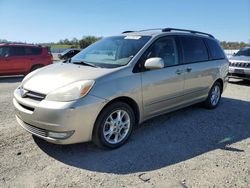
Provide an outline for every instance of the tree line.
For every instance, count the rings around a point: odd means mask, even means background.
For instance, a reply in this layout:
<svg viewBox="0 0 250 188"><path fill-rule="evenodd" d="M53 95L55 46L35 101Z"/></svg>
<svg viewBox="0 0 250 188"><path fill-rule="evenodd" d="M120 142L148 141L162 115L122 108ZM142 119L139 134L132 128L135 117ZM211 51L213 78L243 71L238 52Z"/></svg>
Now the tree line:
<svg viewBox="0 0 250 188"><path fill-rule="evenodd" d="M91 44L101 39L102 37L91 36L87 36L81 39L73 38L72 40L66 39L57 41L59 42L53 43L55 42L49 43L40 43L38 44L49 46L53 48L61 48L59 47L68 48L81 48L81 49L85 48ZM250 46L250 41L249 39L249 43L241 42L233 42L221 41L220 43L224 50L225 49L239 49L243 47ZM4 39L0 39L0 43L16 43ZM23 42L19 42L17 43L21 43Z"/></svg>
<svg viewBox="0 0 250 188"><path fill-rule="evenodd" d="M64 45L68 45L72 47L70 48L81 48L81 49L85 48L91 44L101 39L103 37L87 36L79 40L77 38L73 38L72 40L67 39L61 40L57 43L54 44Z"/></svg>
<svg viewBox="0 0 250 188"><path fill-rule="evenodd" d="M101 39L102 37L91 36L86 36L81 39L73 38L72 40L66 39L57 41L59 42L43 43L32 43L35 44L42 45L57 48L55 47L61 48L59 47L68 48L81 48L81 49L85 48L91 44ZM9 41L5 39L0 39L0 43L15 43L24 44L27 42L13 41Z"/></svg>
<svg viewBox="0 0 250 188"><path fill-rule="evenodd" d="M250 40L249 43L241 42L231 42L221 41L220 43L223 49L230 49L228 50L233 49L238 49L248 46L250 46Z"/></svg>

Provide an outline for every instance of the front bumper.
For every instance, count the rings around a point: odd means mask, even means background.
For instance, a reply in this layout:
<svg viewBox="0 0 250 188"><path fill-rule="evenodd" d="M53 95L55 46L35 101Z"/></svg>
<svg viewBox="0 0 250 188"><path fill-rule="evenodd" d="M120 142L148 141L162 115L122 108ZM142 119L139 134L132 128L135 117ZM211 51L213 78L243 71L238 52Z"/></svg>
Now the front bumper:
<svg viewBox="0 0 250 188"><path fill-rule="evenodd" d="M95 121L99 113L104 106L108 101L94 96L88 95L83 98L76 101L71 102L67 102L45 101L47 100L38 101L28 98L22 98L20 94L20 90L16 89L14 93L13 103L15 107L15 111L17 120L20 125L26 130L31 133L41 138L53 143L62 144L68 144L91 141L92 136L92 132ZM65 138L56 138L50 136L49 132L55 133L67 133L67 137L66 135Z"/></svg>
<svg viewBox="0 0 250 188"><path fill-rule="evenodd" d="M250 68L249 68L233 67L229 66L229 75L228 73L229 78L235 78L246 79L250 80Z"/></svg>

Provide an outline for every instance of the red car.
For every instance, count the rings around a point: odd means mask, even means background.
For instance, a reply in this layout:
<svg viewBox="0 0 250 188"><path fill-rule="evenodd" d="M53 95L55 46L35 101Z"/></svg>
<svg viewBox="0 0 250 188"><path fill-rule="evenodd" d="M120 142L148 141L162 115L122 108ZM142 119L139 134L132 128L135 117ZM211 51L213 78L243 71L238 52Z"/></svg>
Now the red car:
<svg viewBox="0 0 250 188"><path fill-rule="evenodd" d="M47 47L43 47L39 45L19 44L0 44L0 76L15 75L25 75L34 70L50 64L52 64L52 54L50 53L50 49Z"/></svg>

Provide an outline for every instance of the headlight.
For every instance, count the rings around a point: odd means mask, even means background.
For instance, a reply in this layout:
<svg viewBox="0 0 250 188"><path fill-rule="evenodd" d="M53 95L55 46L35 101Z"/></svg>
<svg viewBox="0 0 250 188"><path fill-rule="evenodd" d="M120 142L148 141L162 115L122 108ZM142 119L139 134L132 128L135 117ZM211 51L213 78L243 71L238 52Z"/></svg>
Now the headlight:
<svg viewBox="0 0 250 188"><path fill-rule="evenodd" d="M63 102L75 100L80 98L86 95L90 90L94 84L94 80L83 80L85 81L81 81L75 82L71 84L60 88L56 90L51 92L47 95L46 100L56 101L60 101Z"/></svg>

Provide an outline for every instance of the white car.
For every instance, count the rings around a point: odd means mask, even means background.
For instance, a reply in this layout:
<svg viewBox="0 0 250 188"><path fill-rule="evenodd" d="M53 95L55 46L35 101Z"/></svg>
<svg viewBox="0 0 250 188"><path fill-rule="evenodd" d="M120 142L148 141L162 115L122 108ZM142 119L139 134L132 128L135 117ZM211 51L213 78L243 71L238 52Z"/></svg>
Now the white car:
<svg viewBox="0 0 250 188"><path fill-rule="evenodd" d="M245 47L241 49L228 60L230 61L229 68L229 77L234 78L240 78L246 80L250 80L250 47Z"/></svg>

